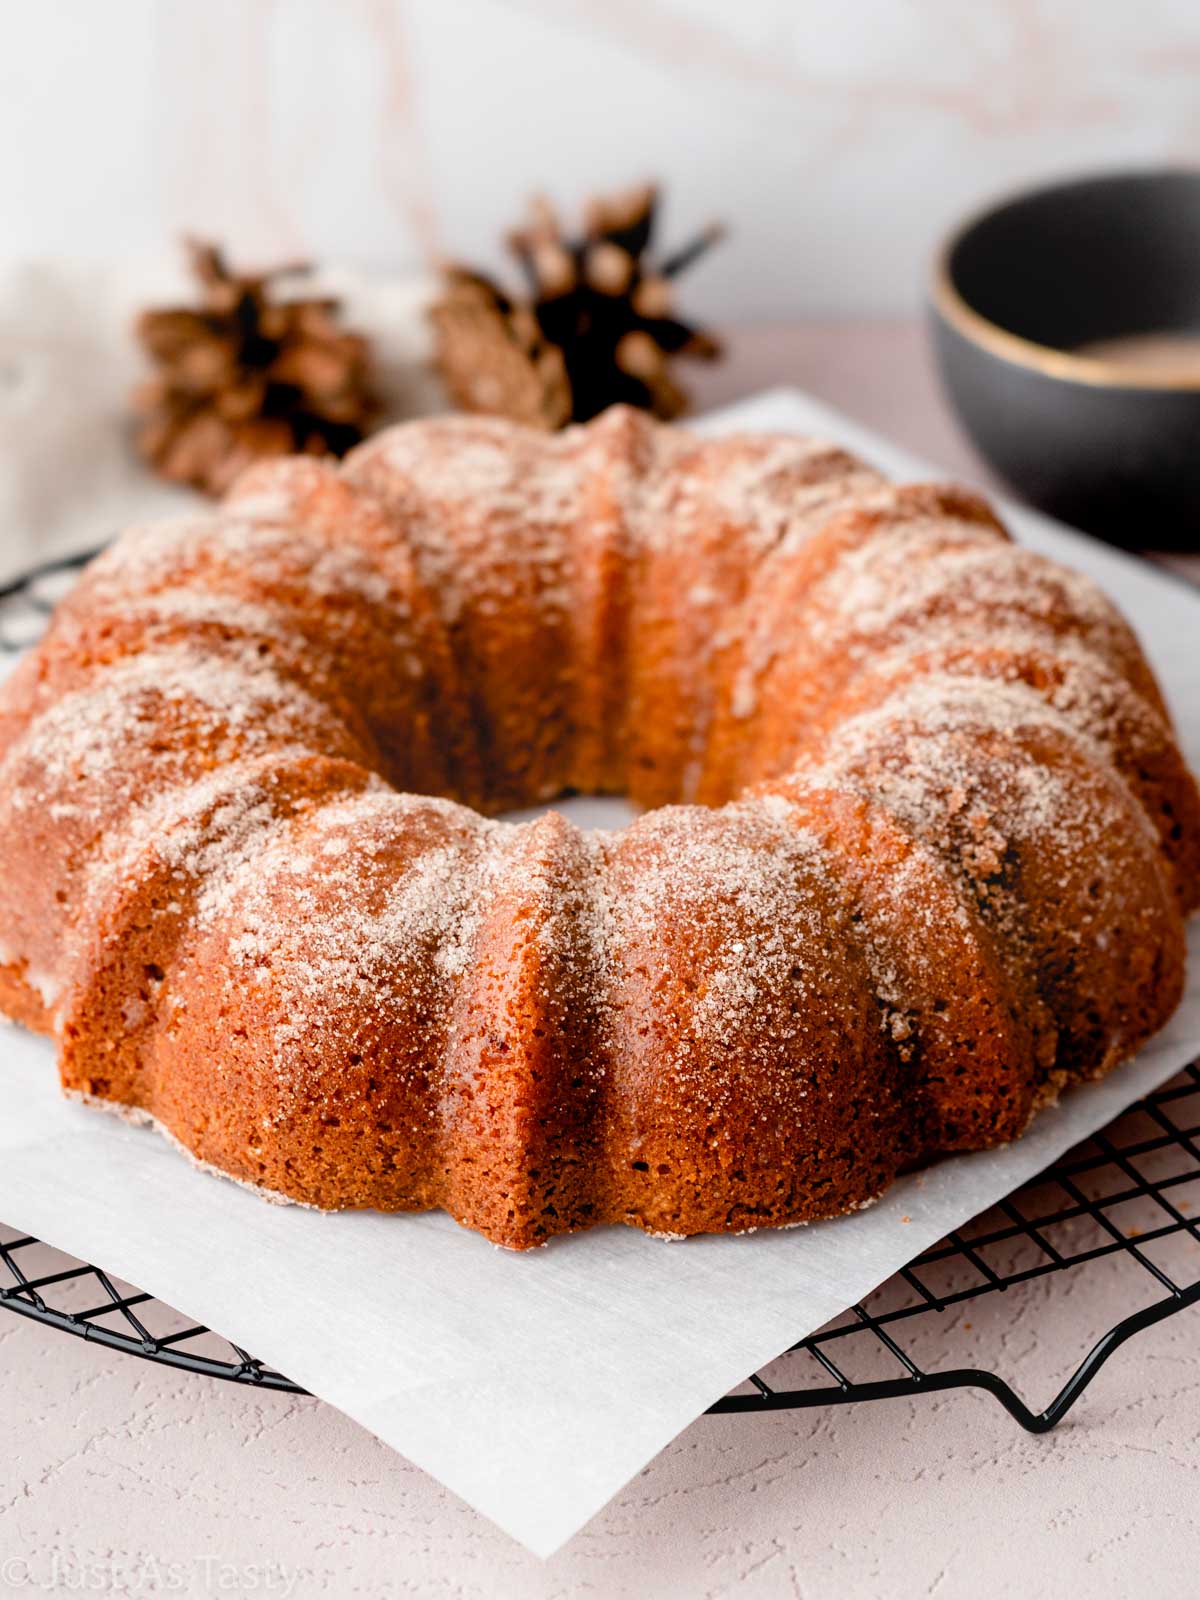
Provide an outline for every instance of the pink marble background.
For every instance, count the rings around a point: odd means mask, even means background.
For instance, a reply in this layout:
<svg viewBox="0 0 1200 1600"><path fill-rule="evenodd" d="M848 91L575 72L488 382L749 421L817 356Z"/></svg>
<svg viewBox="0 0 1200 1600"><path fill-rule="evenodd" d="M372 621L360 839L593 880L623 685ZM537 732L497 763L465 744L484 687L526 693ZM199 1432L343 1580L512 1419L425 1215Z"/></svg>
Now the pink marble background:
<svg viewBox="0 0 1200 1600"><path fill-rule="evenodd" d="M10 6L0 56L0 254L117 257L150 250L185 227L214 231L251 256L294 253L408 271L440 251L486 260L533 186L571 202L591 187L656 173L671 187L666 231L676 237L718 213L733 225L733 240L696 273L692 295L698 310L724 322L819 314L904 312L914 307L931 240L977 200L1039 176L1121 164L1193 160L1200 152L1200 8L1173 0L1083 4L1049 0L858 0L850 6L807 0L261 0L106 0L103 5Z"/></svg>

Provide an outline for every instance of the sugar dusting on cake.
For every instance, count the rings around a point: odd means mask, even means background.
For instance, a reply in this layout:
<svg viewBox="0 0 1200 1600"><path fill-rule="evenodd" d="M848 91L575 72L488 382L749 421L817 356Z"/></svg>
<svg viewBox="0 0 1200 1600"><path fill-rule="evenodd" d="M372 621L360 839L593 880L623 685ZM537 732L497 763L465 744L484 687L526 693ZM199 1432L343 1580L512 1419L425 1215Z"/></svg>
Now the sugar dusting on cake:
<svg viewBox="0 0 1200 1600"><path fill-rule="evenodd" d="M114 940L151 872L173 942L136 1020L174 1033L203 989L240 1020L250 1063L272 1081L264 1137L313 1101L336 1121L336 1065L376 1049L387 1070L410 1075L413 1137L444 1141L471 1090L462 1062L505 1057L514 1018L497 1013L482 1052L471 1053L505 991L493 937L509 915L519 921L535 1024L553 1032L558 983L587 1018L598 1096L646 1142L665 1095L722 1174L781 1127L821 1127L837 1160L858 1160L841 1097L851 1096L860 1133L892 1113L888 1073L922 1062L918 991L932 993L949 940L973 952L984 924L1021 937L1020 859L1063 863L1104 857L1110 838L1154 860L1158 840L1113 761L1170 745L1125 623L1092 584L1010 544L971 507L934 509L937 491L899 491L834 446L782 437L699 442L625 412L588 427L541 438L492 419L454 418L384 432L356 451L342 470L300 462L261 472L229 508L130 532L91 568L53 648L93 640L71 692L36 705L0 760L0 818L33 839L42 812L62 827L63 860L49 863L42 920L61 937L60 962L27 962L48 995L87 979L86 937L103 918ZM668 725L632 726L633 760L669 747L673 793L698 793L719 715L750 740L766 710L787 710L787 671L796 660L875 694L823 729L775 788L718 808L666 806L616 835L582 832L556 819L508 825L437 797L397 793L369 769L377 759L348 709L364 694L360 653L337 655L344 682L322 679L322 639L341 646L367 628L414 679L433 670L421 611L435 613L451 652L443 671L462 673L486 759L519 774L530 749L575 737L579 689L608 674L669 708ZM815 825L817 791L869 803L909 845L870 912L830 828ZM1087 936L1106 949L1134 895L1115 878L1098 885ZM541 680L558 726L533 728L517 691ZM961 633L974 617L995 656L973 663ZM342 764L307 792L302 775L332 755ZM786 585L813 558L802 596ZM751 1230L755 1211L728 1213ZM670 1235L669 1214L646 1223Z"/></svg>
<svg viewBox="0 0 1200 1600"><path fill-rule="evenodd" d="M141 762L156 751L169 756L172 748L201 746L206 738L233 738L244 747L265 749L303 729L317 742L329 739L338 724L334 714L300 685L276 672L253 648L205 648L197 642L183 641L173 647L125 656L94 675L92 683L48 705L9 748L0 763L0 781L9 807L48 806L57 817L97 809L97 787L112 783L122 790L143 789Z"/></svg>

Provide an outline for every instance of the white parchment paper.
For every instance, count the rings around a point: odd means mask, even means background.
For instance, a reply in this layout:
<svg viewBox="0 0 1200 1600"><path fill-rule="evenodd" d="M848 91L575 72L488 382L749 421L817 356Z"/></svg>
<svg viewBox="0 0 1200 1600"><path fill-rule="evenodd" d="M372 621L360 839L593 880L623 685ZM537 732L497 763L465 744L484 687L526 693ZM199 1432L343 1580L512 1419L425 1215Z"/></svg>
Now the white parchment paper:
<svg viewBox="0 0 1200 1600"><path fill-rule="evenodd" d="M1026 1138L1006 1149L944 1162L917 1180L902 1180L873 1210L799 1230L668 1244L622 1229L597 1230L521 1256L500 1251L442 1216L325 1215L266 1204L241 1189L198 1172L156 1136L67 1103L58 1096L50 1046L12 1027L0 1027L0 1066L5 1088L0 1132L0 1217L151 1292L242 1345L335 1405L438 1478L532 1550L546 1556L569 1538L671 1438L738 1381L865 1294L920 1251L991 1204L1200 1053L1200 929L1193 928L1189 995L1169 1027L1136 1061L1042 1115ZM1023 511L1008 507L1009 522L1022 540L1092 573L1131 615L1167 688L1192 764L1200 764L1200 598L1178 582ZM899 477L937 474L796 392L772 393L704 422L709 431L746 427L791 429L834 437Z"/></svg>

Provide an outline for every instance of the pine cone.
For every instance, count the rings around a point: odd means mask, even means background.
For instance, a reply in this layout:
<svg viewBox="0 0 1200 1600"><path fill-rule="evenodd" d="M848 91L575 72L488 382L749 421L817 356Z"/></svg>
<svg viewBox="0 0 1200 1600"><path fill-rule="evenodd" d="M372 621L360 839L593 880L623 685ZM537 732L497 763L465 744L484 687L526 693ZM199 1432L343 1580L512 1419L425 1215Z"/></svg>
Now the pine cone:
<svg viewBox="0 0 1200 1600"><path fill-rule="evenodd" d="M595 199L587 206L583 238L569 240L547 201L534 200L528 224L509 235L508 246L520 264L530 289L528 301L508 296L497 284L472 270L451 266L444 271L442 294L432 310L438 368L454 403L465 410L495 412L550 429L590 418L614 403L625 402L670 420L686 409L687 397L668 372L669 360L677 355L713 359L720 353L716 340L674 316L672 279L723 235L715 224L677 254L653 267L644 259L652 238L658 195L652 184L619 195Z"/></svg>
<svg viewBox="0 0 1200 1600"><path fill-rule="evenodd" d="M546 343L530 308L514 306L493 283L467 270L451 268L445 271L442 296L429 312L434 322L442 377L454 403L463 410L501 414L530 425L557 428L571 419L571 391L561 350Z"/></svg>
<svg viewBox="0 0 1200 1600"><path fill-rule="evenodd" d="M326 298L273 299L273 287L282 279L310 271L305 263L289 264L258 275L233 273L216 246L188 241L190 264L204 291L201 307L149 309L139 316L134 332L157 370L135 390L131 403L139 422L135 441L142 457L164 477L220 495L244 467L261 458L297 452L340 455L360 440L379 408L371 383L368 342L337 325L338 301Z"/></svg>

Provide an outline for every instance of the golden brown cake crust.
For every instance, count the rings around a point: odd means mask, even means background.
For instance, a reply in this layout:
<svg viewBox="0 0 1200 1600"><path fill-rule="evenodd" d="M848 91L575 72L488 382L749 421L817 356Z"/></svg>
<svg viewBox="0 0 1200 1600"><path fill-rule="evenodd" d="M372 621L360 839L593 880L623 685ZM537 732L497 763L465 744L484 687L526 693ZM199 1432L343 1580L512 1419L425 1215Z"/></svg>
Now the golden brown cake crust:
<svg viewBox="0 0 1200 1600"><path fill-rule="evenodd" d="M1046 1100L1128 1056L1168 1018L1183 988L1183 918L1200 901L1200 799L1137 639L1090 582L1016 546L977 496L945 485L894 486L833 445L775 435L701 441L620 408L553 438L488 418L447 418L388 429L336 467L299 459L252 469L217 512L130 531L87 570L38 647L0 690L0 1011L55 1038L64 1088L151 1117L200 1162L270 1193L323 1207L440 1208L499 1243L522 1249L558 1233L618 1221L668 1236L792 1224L866 1205L905 1167L1016 1137ZM517 825L490 815L571 792L624 792L648 812L620 834L588 834L554 813Z"/></svg>

